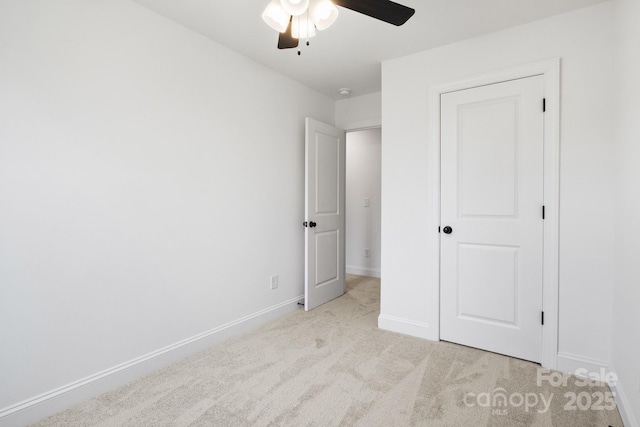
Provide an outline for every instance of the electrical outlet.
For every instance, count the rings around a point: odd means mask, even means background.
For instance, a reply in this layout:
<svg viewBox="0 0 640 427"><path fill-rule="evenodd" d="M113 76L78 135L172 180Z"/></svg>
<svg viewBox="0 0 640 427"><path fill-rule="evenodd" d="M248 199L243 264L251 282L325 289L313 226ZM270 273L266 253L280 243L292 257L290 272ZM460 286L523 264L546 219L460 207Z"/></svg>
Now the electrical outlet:
<svg viewBox="0 0 640 427"><path fill-rule="evenodd" d="M366 257L370 257L370 250L369 248L365 248L364 251L364 256Z"/></svg>
<svg viewBox="0 0 640 427"><path fill-rule="evenodd" d="M270 289L273 290L277 288L278 288L278 276L276 275L274 275L270 277Z"/></svg>
<svg viewBox="0 0 640 427"><path fill-rule="evenodd" d="M370 207L370 198L364 198L364 207Z"/></svg>

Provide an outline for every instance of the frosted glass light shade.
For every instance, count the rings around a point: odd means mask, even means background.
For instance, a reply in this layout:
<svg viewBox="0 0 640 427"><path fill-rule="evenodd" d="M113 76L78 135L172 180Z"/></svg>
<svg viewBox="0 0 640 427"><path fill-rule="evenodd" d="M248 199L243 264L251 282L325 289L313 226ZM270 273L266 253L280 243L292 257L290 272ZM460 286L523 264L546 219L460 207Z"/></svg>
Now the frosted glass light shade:
<svg viewBox="0 0 640 427"><path fill-rule="evenodd" d="M269 4L265 9L262 15L262 18L270 27L279 32L285 32L288 26L291 16L282 7L279 0L272 0Z"/></svg>
<svg viewBox="0 0 640 427"><path fill-rule="evenodd" d="M296 16L302 15L308 8L309 4L309 0L280 0L281 5L284 10L291 15Z"/></svg>
<svg viewBox="0 0 640 427"><path fill-rule="evenodd" d="M292 26L291 30L293 38L301 39L305 39L310 38L316 35L315 25L308 15L308 13L304 13L303 15L297 16L293 16L292 21Z"/></svg>
<svg viewBox="0 0 640 427"><path fill-rule="evenodd" d="M313 22L318 30L324 30L334 23L338 16L338 10L331 0L310 0L309 13Z"/></svg>

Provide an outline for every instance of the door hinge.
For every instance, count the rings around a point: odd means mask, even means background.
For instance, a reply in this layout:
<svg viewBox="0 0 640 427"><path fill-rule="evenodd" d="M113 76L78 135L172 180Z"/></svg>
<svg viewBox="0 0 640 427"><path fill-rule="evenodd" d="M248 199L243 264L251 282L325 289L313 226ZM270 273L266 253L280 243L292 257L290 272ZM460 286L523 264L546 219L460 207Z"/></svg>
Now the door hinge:
<svg viewBox="0 0 640 427"><path fill-rule="evenodd" d="M546 112L546 98L543 98L543 103L542 101L543 108L543 112Z"/></svg>
<svg viewBox="0 0 640 427"><path fill-rule="evenodd" d="M543 204L542 209L542 218L544 221L545 217L545 207Z"/></svg>
<svg viewBox="0 0 640 427"><path fill-rule="evenodd" d="M541 324L544 325L544 311L542 311L541 314Z"/></svg>

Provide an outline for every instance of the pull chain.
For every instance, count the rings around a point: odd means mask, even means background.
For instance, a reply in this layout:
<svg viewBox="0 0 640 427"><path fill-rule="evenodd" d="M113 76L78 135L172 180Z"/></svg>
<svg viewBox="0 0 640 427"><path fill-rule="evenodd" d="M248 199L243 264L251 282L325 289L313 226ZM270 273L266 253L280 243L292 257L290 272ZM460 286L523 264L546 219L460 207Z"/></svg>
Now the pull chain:
<svg viewBox="0 0 640 427"><path fill-rule="evenodd" d="M297 53L298 56L301 56L301 52L300 48L298 48ZM310 46L310 42L307 38L306 42L306 46Z"/></svg>

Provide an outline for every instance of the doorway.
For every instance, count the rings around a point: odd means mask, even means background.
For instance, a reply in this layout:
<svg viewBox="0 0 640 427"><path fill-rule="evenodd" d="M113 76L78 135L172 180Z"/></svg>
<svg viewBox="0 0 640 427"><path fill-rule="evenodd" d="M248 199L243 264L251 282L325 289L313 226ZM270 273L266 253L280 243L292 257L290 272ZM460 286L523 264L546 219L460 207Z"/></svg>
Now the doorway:
<svg viewBox="0 0 640 427"><path fill-rule="evenodd" d="M346 141L346 223L345 232L346 246L345 253L346 273L351 274L380 278L381 253L381 127L347 132Z"/></svg>
<svg viewBox="0 0 640 427"><path fill-rule="evenodd" d="M305 123L305 219L303 223L305 230L305 310L310 310L342 295L345 290L345 273L380 278L381 158L381 128L351 131L348 135L342 130L307 117Z"/></svg>

